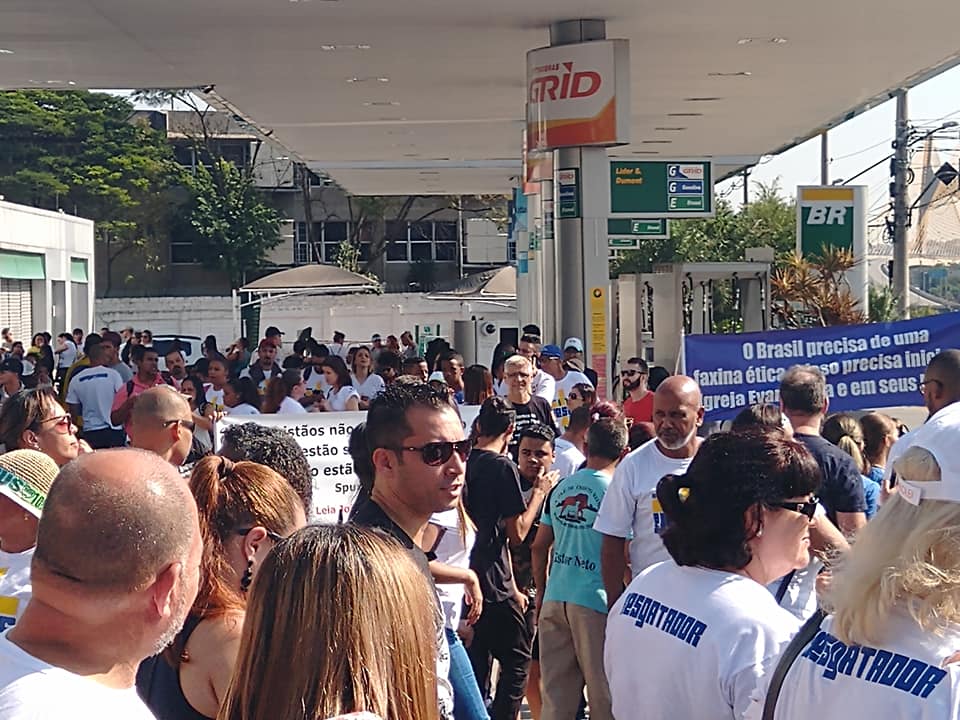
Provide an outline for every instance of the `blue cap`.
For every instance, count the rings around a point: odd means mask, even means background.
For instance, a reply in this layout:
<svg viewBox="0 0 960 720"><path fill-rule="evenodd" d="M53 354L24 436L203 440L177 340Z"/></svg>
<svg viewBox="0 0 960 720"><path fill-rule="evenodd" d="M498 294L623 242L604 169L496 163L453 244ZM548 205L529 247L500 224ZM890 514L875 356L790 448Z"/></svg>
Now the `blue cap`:
<svg viewBox="0 0 960 720"><path fill-rule="evenodd" d="M540 357L545 358L552 358L561 359L563 356L563 352L559 346L552 344L541 347Z"/></svg>

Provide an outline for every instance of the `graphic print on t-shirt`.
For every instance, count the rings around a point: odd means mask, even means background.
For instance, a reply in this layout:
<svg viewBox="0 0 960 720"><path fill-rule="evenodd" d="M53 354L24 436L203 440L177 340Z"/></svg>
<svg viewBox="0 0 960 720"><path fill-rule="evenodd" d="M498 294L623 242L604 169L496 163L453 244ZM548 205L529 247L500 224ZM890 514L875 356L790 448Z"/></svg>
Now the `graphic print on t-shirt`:
<svg viewBox="0 0 960 720"><path fill-rule="evenodd" d="M653 520L653 529L656 534L661 534L668 524L668 520L666 515L663 511L660 502L656 496L656 491L651 492L651 509Z"/></svg>
<svg viewBox="0 0 960 720"><path fill-rule="evenodd" d="M582 492L580 487L574 487L569 489L566 495L555 499L555 506L557 510L557 518L571 525L585 525L591 528L602 498L595 497L591 498L586 492ZM584 511L589 512L586 516Z"/></svg>
<svg viewBox="0 0 960 720"><path fill-rule="evenodd" d="M0 596L0 633L15 624L19 605L19 601L17 597ZM4 578L10 568L4 567L0 567L0 578Z"/></svg>

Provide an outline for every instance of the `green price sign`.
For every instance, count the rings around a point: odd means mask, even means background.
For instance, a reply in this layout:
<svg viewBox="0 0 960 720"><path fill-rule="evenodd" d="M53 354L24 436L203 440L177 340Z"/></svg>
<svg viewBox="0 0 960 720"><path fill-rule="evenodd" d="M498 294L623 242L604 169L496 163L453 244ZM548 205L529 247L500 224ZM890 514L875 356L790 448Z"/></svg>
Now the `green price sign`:
<svg viewBox="0 0 960 720"><path fill-rule="evenodd" d="M627 237L629 238L666 239L670 237L668 220L662 218L656 219L611 218L607 219L607 232L609 236Z"/></svg>
<svg viewBox="0 0 960 720"><path fill-rule="evenodd" d="M708 160L662 161L640 161L611 159L609 166L610 197L611 201L610 214L612 218L629 217L637 219L713 217L715 212L712 163Z"/></svg>

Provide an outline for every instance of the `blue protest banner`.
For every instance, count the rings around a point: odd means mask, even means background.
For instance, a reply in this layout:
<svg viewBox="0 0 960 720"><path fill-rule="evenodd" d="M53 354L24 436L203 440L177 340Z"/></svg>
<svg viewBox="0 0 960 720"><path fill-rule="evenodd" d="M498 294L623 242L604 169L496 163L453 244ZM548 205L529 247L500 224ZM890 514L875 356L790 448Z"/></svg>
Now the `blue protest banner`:
<svg viewBox="0 0 960 720"><path fill-rule="evenodd" d="M826 376L831 411L921 405L920 384L925 367L930 359L941 350L960 347L960 311L906 321L789 331L720 335L687 335L684 340L685 372L698 382L703 391L707 420L732 419L742 407L757 403L779 403L778 383L786 369L795 364L810 364L819 367Z"/></svg>

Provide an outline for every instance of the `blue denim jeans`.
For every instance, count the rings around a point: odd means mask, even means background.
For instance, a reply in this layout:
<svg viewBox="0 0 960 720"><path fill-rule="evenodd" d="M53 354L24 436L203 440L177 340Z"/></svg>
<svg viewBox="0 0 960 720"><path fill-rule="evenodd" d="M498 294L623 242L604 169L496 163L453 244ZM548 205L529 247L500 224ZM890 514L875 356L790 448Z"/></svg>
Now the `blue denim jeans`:
<svg viewBox="0 0 960 720"><path fill-rule="evenodd" d="M449 679L454 691L454 720L490 720L469 658L465 648L456 632L449 628L445 628L446 636L450 651L450 666Z"/></svg>

